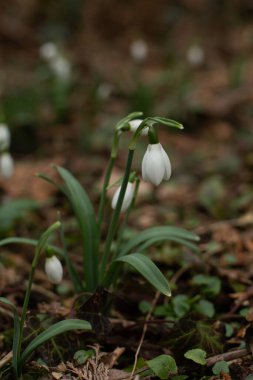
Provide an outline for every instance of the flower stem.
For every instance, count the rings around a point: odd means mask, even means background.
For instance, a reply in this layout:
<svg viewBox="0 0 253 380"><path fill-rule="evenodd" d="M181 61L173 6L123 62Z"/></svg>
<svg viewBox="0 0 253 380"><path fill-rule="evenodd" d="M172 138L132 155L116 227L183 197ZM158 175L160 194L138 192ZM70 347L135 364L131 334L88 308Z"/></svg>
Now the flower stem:
<svg viewBox="0 0 253 380"><path fill-rule="evenodd" d="M106 194L110 179L111 175L115 160L116 157L112 157L111 155L109 162L106 172L102 190L101 195L98 213L98 226L100 230L103 219L105 206L106 198Z"/></svg>
<svg viewBox="0 0 253 380"><path fill-rule="evenodd" d="M111 249L111 247L114 237L116 230L119 217L123 201L127 186L131 170L132 163L134 152L134 150L130 149L129 150L128 157L122 184L121 189L116 207L113 213L113 215L110 224L105 245L104 253L102 258L100 270L100 282L102 282L105 276L105 272Z"/></svg>

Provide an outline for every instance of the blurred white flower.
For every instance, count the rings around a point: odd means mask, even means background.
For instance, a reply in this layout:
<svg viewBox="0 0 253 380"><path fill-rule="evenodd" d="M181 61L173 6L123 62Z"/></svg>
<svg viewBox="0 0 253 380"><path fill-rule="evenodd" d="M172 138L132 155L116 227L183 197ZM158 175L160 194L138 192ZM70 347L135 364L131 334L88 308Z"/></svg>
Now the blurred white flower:
<svg viewBox="0 0 253 380"><path fill-rule="evenodd" d="M6 178L8 178L12 176L14 169L14 163L12 158L9 152L3 152L0 156L0 175Z"/></svg>
<svg viewBox="0 0 253 380"><path fill-rule="evenodd" d="M134 192L134 187L133 183L129 182L128 182L122 205L121 208L121 212L125 212L126 210L130 205L133 198ZM116 207L120 192L121 188L121 185L116 191L113 197L112 202L112 208L115 209Z"/></svg>
<svg viewBox="0 0 253 380"><path fill-rule="evenodd" d="M0 151L8 149L10 145L10 138L11 138L9 129L7 125L2 123L0 123Z"/></svg>
<svg viewBox="0 0 253 380"><path fill-rule="evenodd" d="M47 62L50 68L57 78L62 81L67 82L71 79L71 65L69 61L63 55L60 51L58 47L53 42L49 42L42 45L39 51L40 52L40 56Z"/></svg>
<svg viewBox="0 0 253 380"><path fill-rule="evenodd" d="M130 121L129 120L130 130L131 131L134 133L137 129L143 120L139 119L134 119ZM146 128L142 129L141 134L142 135L147 135L148 133L148 127L144 127Z"/></svg>
<svg viewBox="0 0 253 380"><path fill-rule="evenodd" d="M101 83L98 87L96 92L97 96L100 100L105 100L109 98L112 92L112 86L108 83Z"/></svg>
<svg viewBox="0 0 253 380"><path fill-rule="evenodd" d="M63 270L62 265L59 259L54 255L50 257L48 257L46 258L45 265L45 271L48 278L51 283L55 284L59 284L62 280L63 274Z"/></svg>
<svg viewBox="0 0 253 380"><path fill-rule="evenodd" d="M171 164L169 158L167 154L160 143L154 144L149 144L145 154L142 161L142 176L144 181L150 182L157 186L164 180L168 180L171 175Z"/></svg>
<svg viewBox="0 0 253 380"><path fill-rule="evenodd" d="M69 62L66 58L62 56L58 56L53 60L51 61L50 66L51 69L54 73L56 77L60 80L67 82L71 79L71 66Z"/></svg>
<svg viewBox="0 0 253 380"><path fill-rule="evenodd" d="M198 45L193 45L188 49L187 54L187 59L190 64L194 66L198 66L202 64L204 62L205 56L204 50Z"/></svg>
<svg viewBox="0 0 253 380"><path fill-rule="evenodd" d="M130 54L132 58L135 62L140 63L144 61L147 57L148 53L148 47L147 43L143 40L142 39L138 39L138 40L133 41L130 46Z"/></svg>
<svg viewBox="0 0 253 380"><path fill-rule="evenodd" d="M49 62L50 61L54 59L59 55L59 52L58 48L56 44L52 42L47 42L42 45L39 50L40 56L45 60Z"/></svg>

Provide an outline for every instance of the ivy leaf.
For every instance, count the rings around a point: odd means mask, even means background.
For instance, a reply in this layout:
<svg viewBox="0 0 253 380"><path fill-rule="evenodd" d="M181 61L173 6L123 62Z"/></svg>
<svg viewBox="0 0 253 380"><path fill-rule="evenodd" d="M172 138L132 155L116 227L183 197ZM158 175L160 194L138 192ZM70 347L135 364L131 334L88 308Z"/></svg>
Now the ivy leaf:
<svg viewBox="0 0 253 380"><path fill-rule="evenodd" d="M169 355L160 355L153 359L146 362L148 366L149 366L156 376L163 380L164 379L168 379L168 375L172 374L177 372L177 366L175 361L173 357Z"/></svg>
<svg viewBox="0 0 253 380"><path fill-rule="evenodd" d="M189 359L193 361L198 364L203 365L207 364L206 363L206 355L207 355L205 351L201 349L197 348L189 350L184 354L185 358Z"/></svg>
<svg viewBox="0 0 253 380"><path fill-rule="evenodd" d="M218 375L222 372L227 373L229 373L229 367L226 361L218 361L218 363L217 361L213 367L212 366L212 371L214 375Z"/></svg>

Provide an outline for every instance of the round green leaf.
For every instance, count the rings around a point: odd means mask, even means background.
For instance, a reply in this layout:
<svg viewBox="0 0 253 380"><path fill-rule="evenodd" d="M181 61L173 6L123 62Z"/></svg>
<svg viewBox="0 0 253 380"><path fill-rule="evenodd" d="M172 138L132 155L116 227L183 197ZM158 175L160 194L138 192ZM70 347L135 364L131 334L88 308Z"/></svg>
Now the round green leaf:
<svg viewBox="0 0 253 380"><path fill-rule="evenodd" d="M222 372L227 373L229 373L229 367L226 361L218 361L218 363L217 361L213 367L212 366L212 371L214 375L218 375Z"/></svg>
<svg viewBox="0 0 253 380"><path fill-rule="evenodd" d="M206 363L206 355L207 355L205 351L201 349L196 348L196 349L189 350L184 354L185 358L189 359L193 361L198 364L203 365L207 364Z"/></svg>

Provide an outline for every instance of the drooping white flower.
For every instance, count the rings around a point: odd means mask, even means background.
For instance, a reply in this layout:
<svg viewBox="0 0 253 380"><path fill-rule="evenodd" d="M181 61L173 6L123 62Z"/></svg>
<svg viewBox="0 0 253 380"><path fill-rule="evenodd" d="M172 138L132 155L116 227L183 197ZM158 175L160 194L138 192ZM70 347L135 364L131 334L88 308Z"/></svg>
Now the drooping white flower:
<svg viewBox="0 0 253 380"><path fill-rule="evenodd" d="M191 45L187 52L187 59L189 63L193 66L197 66L202 65L205 59L205 53L202 47L198 45Z"/></svg>
<svg viewBox="0 0 253 380"><path fill-rule="evenodd" d="M9 129L7 125L3 123L0 123L0 151L8 149L10 145L10 138L11 138Z"/></svg>
<svg viewBox="0 0 253 380"><path fill-rule="evenodd" d="M168 180L171 175L171 164L169 158L167 154L160 143L154 144L149 144L145 154L142 161L142 176L144 181L150 182L157 186L164 180Z"/></svg>
<svg viewBox="0 0 253 380"><path fill-rule="evenodd" d="M129 120L130 130L133 132L135 132L140 125L143 120L139 119L134 119L130 121ZM148 133L148 127L145 127L143 130L142 128L141 135L145 135L145 137Z"/></svg>
<svg viewBox="0 0 253 380"><path fill-rule="evenodd" d="M55 43L51 42L47 42L42 45L39 50L40 56L44 59L49 62L50 61L54 59L59 55L59 51L57 46Z"/></svg>
<svg viewBox="0 0 253 380"><path fill-rule="evenodd" d="M63 274L63 270L62 265L59 259L54 255L50 257L48 257L46 258L45 265L45 271L50 282L54 284L59 284L62 280Z"/></svg>
<svg viewBox="0 0 253 380"><path fill-rule="evenodd" d="M122 205L121 208L121 212L125 212L130 205L133 198L134 192L134 187L133 183L129 182L128 182ZM112 208L115 209L116 207L120 192L121 188L121 185L116 191L113 197L112 202Z"/></svg>
<svg viewBox="0 0 253 380"><path fill-rule="evenodd" d="M40 55L48 64L50 68L57 78L62 81L67 82L71 79L71 65L67 58L62 54L57 45L52 42L48 42L44 44L43 44L40 49L39 51Z"/></svg>
<svg viewBox="0 0 253 380"><path fill-rule="evenodd" d="M2 176L6 178L8 178L12 176L14 169L14 163L12 158L9 152L5 152L0 155L0 176Z"/></svg>
<svg viewBox="0 0 253 380"><path fill-rule="evenodd" d="M130 46L130 53L132 58L135 62L140 63L144 61L147 57L148 53L148 47L147 43L143 40L142 39L138 39L134 41L133 41Z"/></svg>

